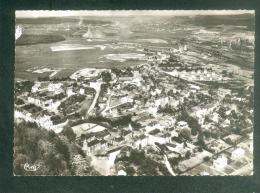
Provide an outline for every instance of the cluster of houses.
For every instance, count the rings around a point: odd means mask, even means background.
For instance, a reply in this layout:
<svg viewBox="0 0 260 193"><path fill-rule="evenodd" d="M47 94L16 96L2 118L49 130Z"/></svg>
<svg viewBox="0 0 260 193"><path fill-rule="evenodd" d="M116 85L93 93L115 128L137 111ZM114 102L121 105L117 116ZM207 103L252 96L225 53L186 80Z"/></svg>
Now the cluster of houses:
<svg viewBox="0 0 260 193"><path fill-rule="evenodd" d="M17 108L16 108L14 112L14 115L16 120L21 119L26 120L24 121L29 122L36 123L39 127L44 128L48 130L52 130L57 133L60 133L63 129L64 126L67 125L68 121L67 119L63 119L59 117L58 120L56 117L58 116L49 113L45 111L44 113L37 114L29 112L27 112L24 110Z"/></svg>
<svg viewBox="0 0 260 193"><path fill-rule="evenodd" d="M103 159L114 160L120 152L120 148L130 146L141 149L158 144L164 145L168 158L173 158L180 157L185 158L178 166L180 171L184 172L198 164L205 162L205 156L211 159L211 167L219 171L223 171L230 161L238 161L250 152L252 153L252 143L247 143L247 147L240 146L232 149L229 155L222 153L232 146L241 142L240 135L232 134L229 133L224 139L216 139L212 138L207 141L207 150L198 151L198 147L195 144L197 136L193 137L190 141L184 140L178 140L181 134L184 130L191 134L191 129L186 120L178 120L164 113L159 112L160 109L165 108L173 109L177 111L187 104L187 101L196 102L192 116L197 120L203 130L214 130L219 123L223 128L229 128L231 123L229 119L222 120L218 111L222 100L227 96L232 94L230 89L225 89L221 88L217 90L218 102L214 101L214 104L206 105L202 104L201 97L210 96L206 87L192 81L220 81L229 79L214 71L204 68L199 70L190 68L186 70L180 67L176 67L170 72L165 71L163 72L155 66L145 64L130 68L132 73L125 72L118 76L108 70L111 76L110 84L106 84L100 75L105 69L98 70L94 69L86 69L73 74L70 81L56 83L51 81L35 82L31 89L31 93L28 94L26 100L29 104L33 104L41 108L39 111L45 111L46 113L36 113L28 111L21 106L15 110L15 118L21 118L29 122L35 122L41 127L54 130L55 132L59 133L67 123L67 119L54 117L61 113L58 109L62 102L74 95L96 95L93 100L93 108L100 108L99 115L108 118L115 118L129 114L133 115L132 120L140 124L140 128L133 128L131 124L120 127L110 128L92 123L85 123L73 126L72 129L76 135L76 139L82 143L82 150L89 156L95 156ZM170 58L170 54L163 51L156 50L156 54L148 56L148 61L157 62L161 63L166 61ZM177 52L181 53L188 50L187 44L180 44L178 49L169 50L172 52ZM232 111L237 112L237 106L234 104L229 104L226 113L228 117ZM233 96L232 100L242 101L245 99ZM212 156L216 154L221 154L216 157ZM183 82L180 78L188 81ZM211 121L206 121L207 117Z"/></svg>
<svg viewBox="0 0 260 193"><path fill-rule="evenodd" d="M170 72L165 72L172 76L181 78L185 80L192 81L227 81L231 79L229 77L225 77L221 74L213 71L208 71L207 69L201 70L183 70L181 71L177 69L177 66L175 69Z"/></svg>

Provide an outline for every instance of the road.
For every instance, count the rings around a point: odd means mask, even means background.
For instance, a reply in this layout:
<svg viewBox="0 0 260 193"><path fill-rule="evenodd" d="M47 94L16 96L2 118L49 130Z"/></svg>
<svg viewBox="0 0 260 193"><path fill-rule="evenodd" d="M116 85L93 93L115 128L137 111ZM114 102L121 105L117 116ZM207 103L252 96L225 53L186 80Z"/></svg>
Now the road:
<svg viewBox="0 0 260 193"><path fill-rule="evenodd" d="M164 163L168 171L172 176L176 176L176 174L173 170L171 164L169 163L167 155L158 145L154 144L154 147L157 149L163 154L164 158Z"/></svg>
<svg viewBox="0 0 260 193"><path fill-rule="evenodd" d="M170 162L169 164L168 158L166 154L164 154L166 168L167 168L169 172L172 176L176 176L176 175L172 168Z"/></svg>
<svg viewBox="0 0 260 193"><path fill-rule="evenodd" d="M108 100L107 100L105 109L102 110L101 114L107 111L108 110L109 110L110 103L111 101L111 97L113 96L109 95L108 98Z"/></svg>
<svg viewBox="0 0 260 193"><path fill-rule="evenodd" d="M94 88L96 92L96 93L92 102L86 114L86 115L90 115L88 114L92 111L96 104L100 94L101 88L102 83L99 83L95 84L95 87L90 87L93 88Z"/></svg>

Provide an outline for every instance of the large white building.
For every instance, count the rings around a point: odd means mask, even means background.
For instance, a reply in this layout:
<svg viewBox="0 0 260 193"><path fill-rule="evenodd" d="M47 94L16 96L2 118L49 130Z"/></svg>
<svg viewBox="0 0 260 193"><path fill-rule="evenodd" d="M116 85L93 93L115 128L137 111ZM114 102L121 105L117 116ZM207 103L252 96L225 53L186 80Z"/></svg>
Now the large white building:
<svg viewBox="0 0 260 193"><path fill-rule="evenodd" d="M46 115L39 117L38 122L39 125L44 128L48 130L52 128L53 124L52 120L51 122L51 117L47 115Z"/></svg>
<svg viewBox="0 0 260 193"><path fill-rule="evenodd" d="M235 149L232 153L231 158L234 160L238 160L244 157L245 154L245 150L241 148L239 148Z"/></svg>
<svg viewBox="0 0 260 193"><path fill-rule="evenodd" d="M74 88L71 87L67 88L67 89L66 93L68 97L69 97L75 94L73 91L73 89Z"/></svg>
<svg viewBox="0 0 260 193"><path fill-rule="evenodd" d="M41 85L41 83L37 81L36 81L34 85L32 87L31 92L34 93L38 91Z"/></svg>
<svg viewBox="0 0 260 193"><path fill-rule="evenodd" d="M48 91L51 92L55 92L57 94L61 93L63 90L62 89L62 85L64 84L60 83L50 83L48 86Z"/></svg>
<svg viewBox="0 0 260 193"><path fill-rule="evenodd" d="M218 170L222 170L227 166L228 160L225 156L222 155L222 156L214 160L213 161L213 167Z"/></svg>

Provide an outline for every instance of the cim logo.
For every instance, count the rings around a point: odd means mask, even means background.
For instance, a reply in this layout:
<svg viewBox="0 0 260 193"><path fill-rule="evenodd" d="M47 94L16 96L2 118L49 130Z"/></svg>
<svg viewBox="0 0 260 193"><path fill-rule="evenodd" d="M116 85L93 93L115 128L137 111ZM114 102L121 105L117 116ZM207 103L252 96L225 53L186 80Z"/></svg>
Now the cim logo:
<svg viewBox="0 0 260 193"><path fill-rule="evenodd" d="M41 166L40 164L32 164L30 165L29 163L25 163L24 166L24 170L27 171L33 171L34 172L38 170Z"/></svg>

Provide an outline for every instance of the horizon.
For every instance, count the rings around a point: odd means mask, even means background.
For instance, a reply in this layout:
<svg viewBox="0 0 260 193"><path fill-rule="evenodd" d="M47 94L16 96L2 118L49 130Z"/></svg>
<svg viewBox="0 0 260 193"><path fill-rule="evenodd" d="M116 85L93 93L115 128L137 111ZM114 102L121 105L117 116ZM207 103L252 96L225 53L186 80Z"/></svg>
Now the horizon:
<svg viewBox="0 0 260 193"><path fill-rule="evenodd" d="M140 16L184 16L207 15L235 15L250 14L254 15L255 14L255 10L83 10L75 11L67 10L69 11L53 10L52 11L46 10L33 11L31 10L21 10L15 12L16 18L37 18L60 17L73 17L71 16L80 17L86 16L103 17L117 17Z"/></svg>

